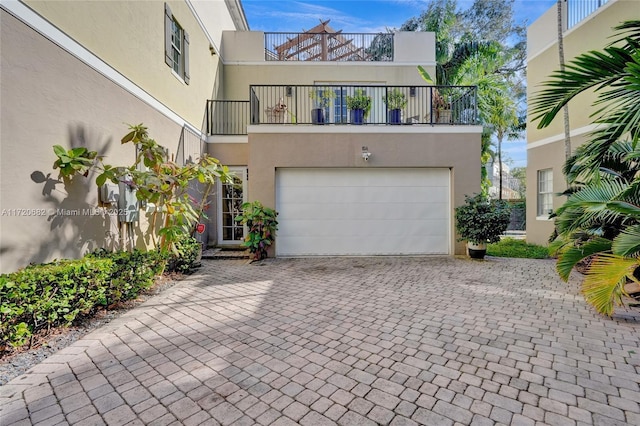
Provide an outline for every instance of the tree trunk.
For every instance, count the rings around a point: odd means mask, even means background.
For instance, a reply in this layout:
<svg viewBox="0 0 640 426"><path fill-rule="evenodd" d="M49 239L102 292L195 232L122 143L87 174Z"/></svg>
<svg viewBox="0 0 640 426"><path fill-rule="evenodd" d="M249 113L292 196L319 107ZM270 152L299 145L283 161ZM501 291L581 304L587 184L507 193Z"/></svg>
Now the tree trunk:
<svg viewBox="0 0 640 426"><path fill-rule="evenodd" d="M499 195L498 199L501 200L503 199L503 168L501 150L502 141L503 135L499 133L497 136L498 142L498 150L499 172Z"/></svg>
<svg viewBox="0 0 640 426"><path fill-rule="evenodd" d="M558 36L558 48L560 69L563 73L565 70L565 60L564 55L563 34L564 30L563 19L563 7L562 3L567 1L565 0L557 0L557 14ZM571 155L570 127L569 120L569 112L568 105L563 106L564 132L565 138L564 142L565 152L565 160L569 159Z"/></svg>

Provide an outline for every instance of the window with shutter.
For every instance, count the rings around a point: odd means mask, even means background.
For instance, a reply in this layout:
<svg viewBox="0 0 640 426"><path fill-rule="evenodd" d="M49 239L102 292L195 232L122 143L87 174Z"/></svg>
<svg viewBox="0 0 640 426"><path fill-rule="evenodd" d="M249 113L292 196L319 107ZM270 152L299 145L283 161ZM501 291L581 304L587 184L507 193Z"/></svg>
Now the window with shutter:
<svg viewBox="0 0 640 426"><path fill-rule="evenodd" d="M169 5L165 3L165 63L188 85L190 78L189 73L189 38L187 33L175 18L172 13Z"/></svg>

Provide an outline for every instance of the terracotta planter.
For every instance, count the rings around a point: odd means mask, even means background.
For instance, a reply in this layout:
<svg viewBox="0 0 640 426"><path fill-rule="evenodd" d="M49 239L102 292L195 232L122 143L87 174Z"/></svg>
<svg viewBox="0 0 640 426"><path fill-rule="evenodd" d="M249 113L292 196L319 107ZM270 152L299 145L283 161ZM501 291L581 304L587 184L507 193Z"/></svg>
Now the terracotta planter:
<svg viewBox="0 0 640 426"><path fill-rule="evenodd" d="M484 258L486 254L486 250L487 246L486 243L482 243L476 244L477 243L468 242L467 245L468 253L471 258L476 259L482 259Z"/></svg>

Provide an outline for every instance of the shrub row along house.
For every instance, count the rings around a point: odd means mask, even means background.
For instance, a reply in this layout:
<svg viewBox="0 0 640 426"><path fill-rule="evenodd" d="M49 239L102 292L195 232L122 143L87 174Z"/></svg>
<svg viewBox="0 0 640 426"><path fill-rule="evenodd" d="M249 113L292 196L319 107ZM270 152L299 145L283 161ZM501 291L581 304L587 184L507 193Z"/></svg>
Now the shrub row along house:
<svg viewBox="0 0 640 426"><path fill-rule="evenodd" d="M416 69L419 64L435 75L435 39L433 33L349 34L334 30L327 21L304 33L269 33L250 31L240 1L94 2L1 1L0 6L2 51L1 96L1 269L4 273L34 262L77 256L95 248L121 245L123 227L117 214L115 188L100 191L92 176L62 181L53 168L53 145L97 151L110 164L134 164L136 146L119 143L129 124L143 123L180 165L207 153L235 172L234 183L220 184L209 203L202 240L209 245L237 245L245 235L242 225L234 221L242 202L257 200L278 210L280 227L272 255L441 254L465 253L463 244L456 242L453 209L464 202L464 195L480 192L480 127L477 123L476 88L426 86ZM141 206L140 227L146 226L145 212L154 206ZM150 244L136 231L136 245Z"/></svg>

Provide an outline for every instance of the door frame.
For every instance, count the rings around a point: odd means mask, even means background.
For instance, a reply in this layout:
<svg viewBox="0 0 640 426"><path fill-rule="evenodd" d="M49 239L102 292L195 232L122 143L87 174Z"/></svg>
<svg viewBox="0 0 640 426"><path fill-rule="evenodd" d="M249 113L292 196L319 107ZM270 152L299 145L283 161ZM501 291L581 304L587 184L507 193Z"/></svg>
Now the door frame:
<svg viewBox="0 0 640 426"><path fill-rule="evenodd" d="M216 195L217 213L216 225L217 233L217 245L221 246L228 245L238 246L242 241L234 240L223 240L223 204L222 200L223 188L223 183L218 179L217 188L217 197ZM229 171L242 179L242 193L243 203L247 201L247 166L239 166L237 167L229 167ZM243 225L243 235L247 235L247 229L246 225Z"/></svg>

